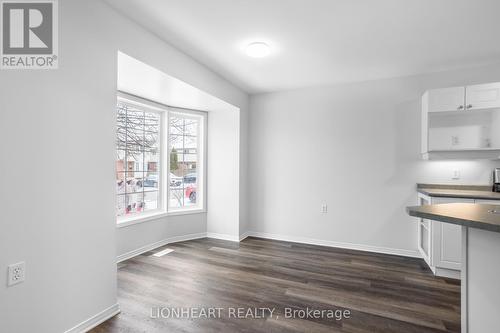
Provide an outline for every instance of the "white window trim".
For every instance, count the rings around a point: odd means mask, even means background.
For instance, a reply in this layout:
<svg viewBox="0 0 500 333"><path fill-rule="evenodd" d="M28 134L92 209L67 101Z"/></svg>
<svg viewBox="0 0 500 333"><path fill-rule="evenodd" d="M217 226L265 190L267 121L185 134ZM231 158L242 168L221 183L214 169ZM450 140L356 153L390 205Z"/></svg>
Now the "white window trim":
<svg viewBox="0 0 500 333"><path fill-rule="evenodd" d="M207 138L208 112L172 107L130 94L118 90L117 95L117 100L149 109L160 114L160 151L160 168L158 172L160 185L159 196L159 208L148 212L118 217L116 219L117 228L121 228L149 221L155 221L164 217L206 213L207 201L206 197L207 189ZM201 206L190 208L168 209L170 174L169 168L170 162L170 155L168 152L169 113L173 112L202 116L203 122L203 136L202 140L203 146L199 147L198 159L202 160L201 181L202 195ZM165 153L164 147L168 147ZM200 158L200 153L203 158Z"/></svg>

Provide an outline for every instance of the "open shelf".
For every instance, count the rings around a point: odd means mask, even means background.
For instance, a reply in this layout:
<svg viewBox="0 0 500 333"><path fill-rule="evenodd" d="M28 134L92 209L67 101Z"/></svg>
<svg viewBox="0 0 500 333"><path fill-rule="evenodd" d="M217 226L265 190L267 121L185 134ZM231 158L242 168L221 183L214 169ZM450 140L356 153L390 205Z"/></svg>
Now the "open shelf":
<svg viewBox="0 0 500 333"><path fill-rule="evenodd" d="M494 147L492 148L469 148L457 149L441 150L437 149L431 150L429 150L429 153L436 152L436 153L449 152L472 152L477 151L479 152L484 151L488 152L489 151L499 151L500 153L500 147L496 148Z"/></svg>
<svg viewBox="0 0 500 333"><path fill-rule="evenodd" d="M483 151L494 151L500 149L500 109L489 109L487 110L480 110L453 112L437 112L429 113L428 120L428 152L443 152L452 151L456 152Z"/></svg>

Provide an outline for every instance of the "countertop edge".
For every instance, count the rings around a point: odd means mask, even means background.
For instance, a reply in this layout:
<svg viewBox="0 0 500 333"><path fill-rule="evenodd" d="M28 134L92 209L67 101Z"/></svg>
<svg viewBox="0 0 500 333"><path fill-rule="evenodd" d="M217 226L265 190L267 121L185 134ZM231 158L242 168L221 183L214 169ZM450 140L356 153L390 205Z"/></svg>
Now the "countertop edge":
<svg viewBox="0 0 500 333"><path fill-rule="evenodd" d="M480 229L493 232L500 232L500 226L466 219L456 217L441 215L430 213L416 211L411 209L416 209L422 206L410 206L405 208L409 215L415 217L423 218L431 220L458 225Z"/></svg>
<svg viewBox="0 0 500 333"><path fill-rule="evenodd" d="M475 194L475 195L466 194L454 193L439 193L431 192L427 191L432 189L421 188L417 188L417 192L426 195L430 197L445 197L454 198L475 199L496 200L500 202L500 198L496 197L492 197L489 193L485 193L484 195L479 194L479 195ZM455 190L453 191L457 191L459 190Z"/></svg>

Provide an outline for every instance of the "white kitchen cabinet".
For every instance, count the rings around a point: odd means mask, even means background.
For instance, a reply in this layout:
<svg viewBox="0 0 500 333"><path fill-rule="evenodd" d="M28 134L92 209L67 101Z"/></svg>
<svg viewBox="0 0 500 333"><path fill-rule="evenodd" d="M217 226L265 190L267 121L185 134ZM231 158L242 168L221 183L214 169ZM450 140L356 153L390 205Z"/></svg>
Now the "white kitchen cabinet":
<svg viewBox="0 0 500 333"><path fill-rule="evenodd" d="M465 107L465 87L451 87L453 88L448 88L431 90L427 92L427 96L424 95L424 98L428 98L428 112L437 112L454 111L463 110Z"/></svg>
<svg viewBox="0 0 500 333"><path fill-rule="evenodd" d="M435 275L460 279L462 245L461 234L461 226L424 219L419 220L418 243L418 247L421 254ZM474 203L473 199L452 198L438 197L430 197L420 193L418 195L420 204L466 203Z"/></svg>
<svg viewBox="0 0 500 333"><path fill-rule="evenodd" d="M496 108L500 108L500 82L492 83L455 87L436 89L430 90L425 93L423 98L427 100L427 112L434 112L461 111Z"/></svg>
<svg viewBox="0 0 500 333"><path fill-rule="evenodd" d="M436 267L437 275L442 275L449 276L448 273L453 273L444 270L452 270L460 272L461 266L461 256L462 248L461 235L462 233L461 226L443 222L432 221L432 234L433 250L431 262L432 266ZM456 203L474 203L473 199L433 197L431 201L433 204Z"/></svg>
<svg viewBox="0 0 500 333"><path fill-rule="evenodd" d="M425 261L430 264L431 240L431 234L430 225L431 221L423 218L420 218L418 225L418 249ZM431 205L430 197L419 194L419 205Z"/></svg>
<svg viewBox="0 0 500 333"><path fill-rule="evenodd" d="M467 86L465 89L465 106L466 110L473 110L493 108L500 108L500 82L496 82L498 83L494 83L475 85Z"/></svg>
<svg viewBox="0 0 500 333"><path fill-rule="evenodd" d="M422 98L422 137L421 150L424 159L433 158L477 158L500 159L500 83L485 84L430 90L425 93Z"/></svg>

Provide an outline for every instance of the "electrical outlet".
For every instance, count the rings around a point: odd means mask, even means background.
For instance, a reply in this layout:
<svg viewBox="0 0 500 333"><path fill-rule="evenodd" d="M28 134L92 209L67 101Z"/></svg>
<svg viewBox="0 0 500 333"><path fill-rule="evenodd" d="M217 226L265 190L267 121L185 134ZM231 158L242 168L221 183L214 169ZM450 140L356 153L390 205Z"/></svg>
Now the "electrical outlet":
<svg viewBox="0 0 500 333"><path fill-rule="evenodd" d="M457 136L452 136L451 138L451 142L452 146L456 146L459 145L459 137Z"/></svg>
<svg viewBox="0 0 500 333"><path fill-rule="evenodd" d="M327 204L323 204L321 207L321 213L326 213L328 212L328 208Z"/></svg>
<svg viewBox="0 0 500 333"><path fill-rule="evenodd" d="M8 286L11 286L25 281L25 262L18 262L20 263L13 264L8 266Z"/></svg>
<svg viewBox="0 0 500 333"><path fill-rule="evenodd" d="M457 180L460 179L460 170L456 169L453 170L452 178L453 180Z"/></svg>

